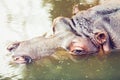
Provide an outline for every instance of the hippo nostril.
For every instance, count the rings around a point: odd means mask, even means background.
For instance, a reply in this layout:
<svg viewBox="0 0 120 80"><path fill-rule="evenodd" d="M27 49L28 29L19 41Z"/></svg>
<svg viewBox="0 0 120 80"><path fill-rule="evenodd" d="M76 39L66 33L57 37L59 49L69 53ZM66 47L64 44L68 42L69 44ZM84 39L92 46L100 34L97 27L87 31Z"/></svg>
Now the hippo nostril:
<svg viewBox="0 0 120 80"><path fill-rule="evenodd" d="M8 46L7 50L11 52L13 48L9 48Z"/></svg>

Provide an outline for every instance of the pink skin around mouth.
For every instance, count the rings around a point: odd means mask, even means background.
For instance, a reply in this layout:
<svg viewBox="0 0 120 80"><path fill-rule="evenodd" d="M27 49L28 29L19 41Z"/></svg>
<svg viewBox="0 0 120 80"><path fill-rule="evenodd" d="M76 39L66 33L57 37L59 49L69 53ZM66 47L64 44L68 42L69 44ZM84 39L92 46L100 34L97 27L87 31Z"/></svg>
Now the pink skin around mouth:
<svg viewBox="0 0 120 80"><path fill-rule="evenodd" d="M18 57L13 57L13 62L20 64L22 64L26 63L25 58L24 58L21 56L16 56Z"/></svg>

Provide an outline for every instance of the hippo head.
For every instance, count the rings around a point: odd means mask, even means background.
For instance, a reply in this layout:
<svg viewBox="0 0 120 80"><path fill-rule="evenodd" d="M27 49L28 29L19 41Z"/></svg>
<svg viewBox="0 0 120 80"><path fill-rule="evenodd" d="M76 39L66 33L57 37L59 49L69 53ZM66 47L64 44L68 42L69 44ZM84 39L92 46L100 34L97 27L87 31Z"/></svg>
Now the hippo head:
<svg viewBox="0 0 120 80"><path fill-rule="evenodd" d="M75 34L74 38L72 39L70 43L66 46L69 52L73 55L80 55L87 54L98 53L102 51L103 52L108 52L110 50L109 37L108 33L106 31L102 26L101 28L100 21L102 20L98 21L100 20L93 22L95 23L90 23L89 21L84 18L83 18L79 15L72 18L73 19L68 18L64 18L62 16L62 18L60 17L55 19L53 23L54 23L53 30L54 33L56 34L62 32L60 33L64 35L69 31L73 32L73 34ZM70 36L72 35L67 35Z"/></svg>
<svg viewBox="0 0 120 80"><path fill-rule="evenodd" d="M31 57L27 55L23 55L22 53L19 53L19 48L21 44L21 42L14 42L8 46L7 49L10 53L11 51L13 55L12 56L14 62L17 63L31 63L32 62L32 58ZM26 54L25 51L24 54ZM21 52L21 51L20 50L20 52Z"/></svg>
<svg viewBox="0 0 120 80"><path fill-rule="evenodd" d="M98 33L94 33L94 35L90 36L84 35L86 34L82 35L78 35L80 36L72 40L71 45L70 43L69 48L70 52L74 52L71 54L77 55L88 54L95 53L99 53L102 49L102 52L106 52L105 53L109 51L110 50L108 36L107 37L106 33L102 32L96 32Z"/></svg>
<svg viewBox="0 0 120 80"><path fill-rule="evenodd" d="M75 34L79 36L79 37L75 39L72 41L70 46L69 47L70 51L73 52L77 53L78 54L84 54L89 53L87 54L94 53L101 53L102 51L102 55L104 52L105 54L109 52L113 46L113 44L111 43L114 43L110 41L112 41L110 38L109 32L106 30L109 30L109 25L101 19L99 19L93 22L89 22L91 21L84 18L79 17L79 19L75 20L79 23L77 25L77 23L73 26L72 26L74 30L75 32L76 30Z"/></svg>

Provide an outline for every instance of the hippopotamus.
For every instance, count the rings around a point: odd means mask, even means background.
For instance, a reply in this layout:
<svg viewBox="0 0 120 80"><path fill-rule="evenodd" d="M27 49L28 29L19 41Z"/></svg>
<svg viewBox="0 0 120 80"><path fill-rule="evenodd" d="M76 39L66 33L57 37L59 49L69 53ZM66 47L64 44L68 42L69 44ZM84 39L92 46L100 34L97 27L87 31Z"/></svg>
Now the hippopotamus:
<svg viewBox="0 0 120 80"><path fill-rule="evenodd" d="M92 54L101 52L106 54L110 52L111 50L116 49L120 49L120 38L119 34L120 30L119 25L120 27L119 19L120 21L120 7L118 3L114 4L108 3L110 4L105 3L107 4L101 4L97 6L90 8L87 10L82 11L78 12L73 16L71 18L61 17L56 18L53 22L53 35L47 38L43 37L39 37L24 41L13 43L7 48L9 51L14 53L13 56L15 62L20 63L29 63L33 60L37 60L42 58L43 57L52 55L55 51L56 49L60 47L70 52L70 54L75 55Z"/></svg>
<svg viewBox="0 0 120 80"><path fill-rule="evenodd" d="M59 17L57 18L53 21L53 27L52 25L53 30L53 34L52 35L47 37L41 36L33 38L29 40L14 42L9 45L8 44L7 50L8 50L13 53L12 56L14 62L17 63L30 63L34 60L37 60L42 58L48 56L52 55L58 48L62 48L66 50L66 51L69 49L67 49L69 45L73 39L74 38L75 38L79 37L74 34L69 26L70 25L69 23L69 19L67 18Z"/></svg>

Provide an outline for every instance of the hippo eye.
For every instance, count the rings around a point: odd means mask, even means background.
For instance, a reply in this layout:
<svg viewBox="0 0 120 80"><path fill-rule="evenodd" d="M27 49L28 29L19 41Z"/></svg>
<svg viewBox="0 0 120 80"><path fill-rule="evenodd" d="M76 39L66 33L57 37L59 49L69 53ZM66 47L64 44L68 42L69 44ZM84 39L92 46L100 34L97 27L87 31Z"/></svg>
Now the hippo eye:
<svg viewBox="0 0 120 80"><path fill-rule="evenodd" d="M75 50L71 51L76 54L74 55L82 55L83 54L83 50Z"/></svg>

